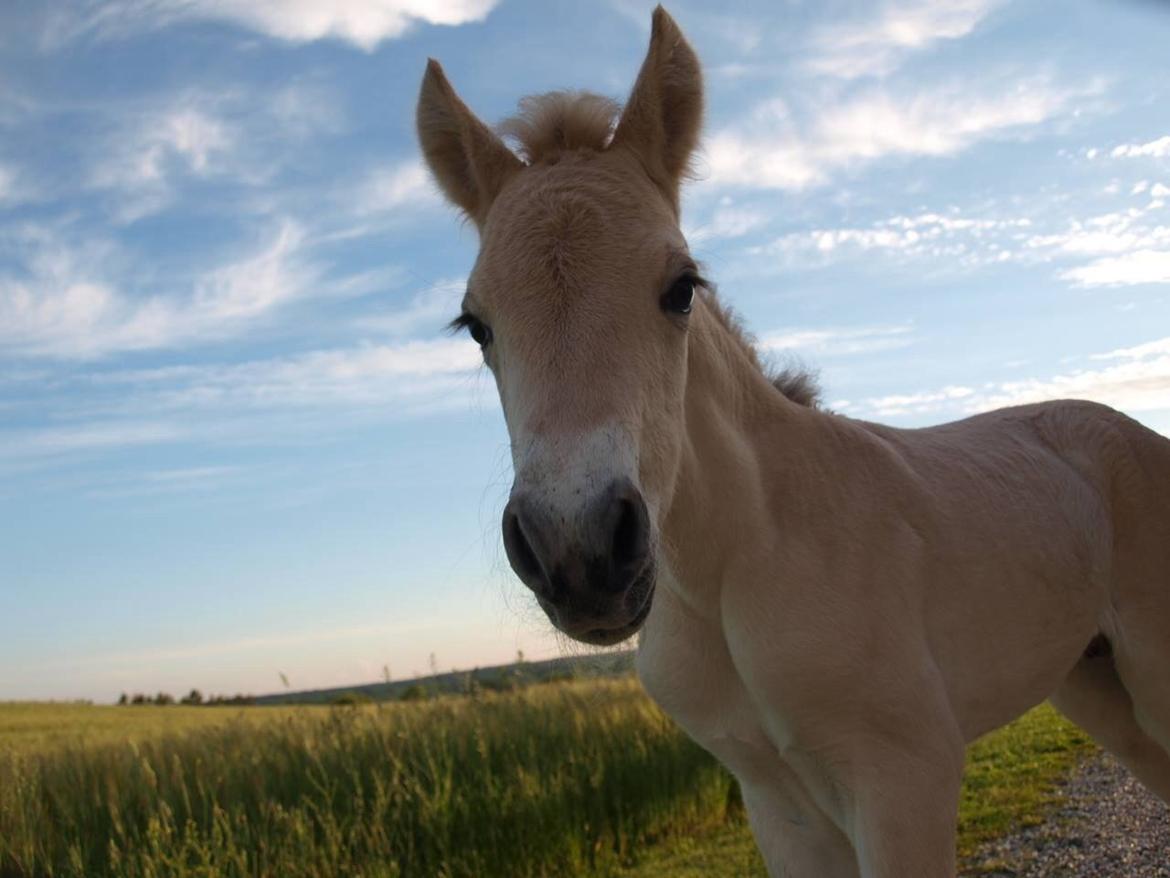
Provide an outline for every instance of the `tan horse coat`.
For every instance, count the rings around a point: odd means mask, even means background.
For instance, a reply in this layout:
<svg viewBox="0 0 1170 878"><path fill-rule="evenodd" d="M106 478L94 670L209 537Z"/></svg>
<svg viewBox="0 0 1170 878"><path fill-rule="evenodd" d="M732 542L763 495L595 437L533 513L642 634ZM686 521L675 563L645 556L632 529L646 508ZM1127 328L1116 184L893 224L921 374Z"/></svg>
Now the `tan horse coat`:
<svg viewBox="0 0 1170 878"><path fill-rule="evenodd" d="M535 101L511 131L523 141L524 162L468 111L432 61L420 94L419 129L426 157L444 192L475 221L482 243L460 322L474 328L498 384L513 444L515 492L557 524L555 538L571 549L593 538L587 509L606 484L632 484L649 515L652 595L596 600L588 632L551 600L541 602L557 625L585 639L627 636L642 624L637 668L651 696L740 779L751 823L771 874L807 878L943 878L955 873L955 825L965 743L1048 698L1119 756L1150 789L1170 801L1170 442L1105 406L1069 400L1007 409L928 429L902 430L853 420L800 404L776 388L713 295L700 286L689 313L664 313L662 291L696 271L678 227L678 187L698 137L702 94L698 61L672 20L659 8L646 62L615 132L609 105L596 97L560 95Z"/></svg>

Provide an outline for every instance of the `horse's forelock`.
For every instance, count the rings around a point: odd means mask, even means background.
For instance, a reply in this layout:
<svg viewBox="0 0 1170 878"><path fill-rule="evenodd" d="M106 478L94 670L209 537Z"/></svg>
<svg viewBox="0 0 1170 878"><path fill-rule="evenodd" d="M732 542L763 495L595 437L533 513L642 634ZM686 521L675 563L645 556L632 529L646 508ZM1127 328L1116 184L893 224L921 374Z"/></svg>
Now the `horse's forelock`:
<svg viewBox="0 0 1170 878"><path fill-rule="evenodd" d="M602 151L610 144L620 111L620 105L609 98L585 91L556 91L527 97L520 101L518 114L502 122L497 128L501 135L514 139L524 160L531 164L543 161L563 152L584 149Z"/></svg>

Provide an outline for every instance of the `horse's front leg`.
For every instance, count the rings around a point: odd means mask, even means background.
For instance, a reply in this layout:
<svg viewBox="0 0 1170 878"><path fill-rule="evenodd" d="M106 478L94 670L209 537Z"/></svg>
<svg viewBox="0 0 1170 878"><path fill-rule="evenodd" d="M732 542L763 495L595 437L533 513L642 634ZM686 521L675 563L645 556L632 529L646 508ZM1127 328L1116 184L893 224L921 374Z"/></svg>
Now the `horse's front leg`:
<svg viewBox="0 0 1170 878"><path fill-rule="evenodd" d="M729 768L738 780L753 833L772 877L780 878L857 878L856 858L848 839L835 822L818 806L791 767L782 760L772 740L765 734L761 719L733 665L721 630L688 610L667 587L660 586L641 639L637 661L639 673L650 695L698 742Z"/></svg>
<svg viewBox="0 0 1170 878"><path fill-rule="evenodd" d="M852 844L861 878L954 878L956 871L956 826L964 759L964 742L944 708L936 711L921 703L907 704L900 710L870 701L858 704L857 723L838 723L835 718L793 717L788 727L796 731L797 744L785 752L785 759L824 812L829 814Z"/></svg>
<svg viewBox="0 0 1170 878"><path fill-rule="evenodd" d="M949 695L925 640L911 625L879 624L883 613L842 612L828 617L813 603L789 599L780 614L750 603L731 604L725 619L731 630L728 640L732 658L753 703L757 705L765 733L823 813L829 816L855 848L860 878L954 878L956 867L956 824L966 744L950 705Z"/></svg>
<svg viewBox="0 0 1170 878"><path fill-rule="evenodd" d="M872 748L867 753L867 763L854 775L855 796L853 837L863 878L953 878L956 873L956 826L962 774L961 760L938 752L934 742L920 739L889 747Z"/></svg>
<svg viewBox="0 0 1170 878"><path fill-rule="evenodd" d="M791 768L773 753L738 765L737 775L751 828L771 878L858 878L857 860L853 848L844 833L817 805Z"/></svg>

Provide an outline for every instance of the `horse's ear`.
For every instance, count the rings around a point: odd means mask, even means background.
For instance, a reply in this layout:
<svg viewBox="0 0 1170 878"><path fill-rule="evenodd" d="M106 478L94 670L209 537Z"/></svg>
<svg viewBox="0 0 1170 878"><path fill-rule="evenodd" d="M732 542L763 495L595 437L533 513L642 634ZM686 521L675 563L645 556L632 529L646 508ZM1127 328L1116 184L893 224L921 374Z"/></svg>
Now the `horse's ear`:
<svg viewBox="0 0 1170 878"><path fill-rule="evenodd" d="M450 201L460 208L482 228L491 204L507 180L524 166L519 158L482 122L466 106L454 91L438 62L430 59L421 86L416 116L419 138L425 158L435 178Z"/></svg>
<svg viewBox="0 0 1170 878"><path fill-rule="evenodd" d="M673 18L659 5L653 13L651 38L647 55L613 138L613 145L628 148L636 153L650 175L671 200L677 211L679 187L699 138L703 106L702 75L698 59Z"/></svg>

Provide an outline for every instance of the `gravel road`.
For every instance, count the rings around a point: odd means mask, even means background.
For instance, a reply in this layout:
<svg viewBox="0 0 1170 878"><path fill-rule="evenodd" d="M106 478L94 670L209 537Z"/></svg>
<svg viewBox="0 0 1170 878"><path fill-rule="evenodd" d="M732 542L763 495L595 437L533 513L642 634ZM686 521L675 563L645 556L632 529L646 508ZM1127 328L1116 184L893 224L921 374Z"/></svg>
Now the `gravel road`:
<svg viewBox="0 0 1170 878"><path fill-rule="evenodd" d="M1113 758L1105 754L1089 759L1073 774L1064 790L1067 800L1044 825L1029 828L989 845L975 860L983 869L973 869L963 874L1009 878L1170 878L1170 808L1146 790Z"/></svg>

